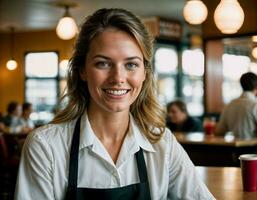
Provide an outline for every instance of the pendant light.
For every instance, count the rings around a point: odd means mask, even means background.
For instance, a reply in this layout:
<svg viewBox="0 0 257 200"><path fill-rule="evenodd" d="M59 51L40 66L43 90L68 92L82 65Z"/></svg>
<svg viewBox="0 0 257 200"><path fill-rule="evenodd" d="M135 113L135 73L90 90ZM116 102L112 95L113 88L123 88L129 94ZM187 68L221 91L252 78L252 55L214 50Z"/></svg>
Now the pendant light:
<svg viewBox="0 0 257 200"><path fill-rule="evenodd" d="M76 35L78 31L78 29L77 25L75 21L71 16L69 12L69 8L75 6L74 4L68 5L69 4L62 5L62 4L58 6L60 6L65 8L65 13L64 15L59 21L56 28L56 32L58 37L64 40L68 40L74 38Z"/></svg>
<svg viewBox="0 0 257 200"><path fill-rule="evenodd" d="M239 30L242 25L244 21L244 13L242 8L237 0L221 0L219 4L215 10L214 15L214 20L217 27L222 33L227 34L231 34L235 33Z"/></svg>
<svg viewBox="0 0 257 200"><path fill-rule="evenodd" d="M10 59L7 61L6 66L8 70L15 70L17 67L17 63L14 58L13 56L14 44L14 27L11 27L10 30L11 30L10 33Z"/></svg>
<svg viewBox="0 0 257 200"><path fill-rule="evenodd" d="M206 20L208 13L207 8L203 2L199 0L191 0L187 1L183 9L183 14L186 21L191 24L195 25L200 24L204 21Z"/></svg>

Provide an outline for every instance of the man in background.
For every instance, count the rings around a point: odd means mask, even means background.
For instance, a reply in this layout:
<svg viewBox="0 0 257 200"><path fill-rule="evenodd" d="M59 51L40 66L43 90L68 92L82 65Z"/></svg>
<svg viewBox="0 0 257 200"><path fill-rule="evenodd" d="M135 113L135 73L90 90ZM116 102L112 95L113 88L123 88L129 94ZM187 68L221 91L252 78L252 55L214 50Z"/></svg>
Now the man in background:
<svg viewBox="0 0 257 200"><path fill-rule="evenodd" d="M221 115L220 120L217 125L216 130L216 135L224 135L228 132L232 132L235 137L247 139L257 137L257 102L256 98L257 92L257 75L251 72L249 72L242 75L240 79L240 83L242 87L243 91L242 95L238 98L229 103L224 109Z"/></svg>
<svg viewBox="0 0 257 200"><path fill-rule="evenodd" d="M6 128L6 130L4 131L15 134L22 132L22 123L21 119L22 109L21 104L15 101L10 101L7 107L7 115L4 116L1 121L3 121L2 122Z"/></svg>

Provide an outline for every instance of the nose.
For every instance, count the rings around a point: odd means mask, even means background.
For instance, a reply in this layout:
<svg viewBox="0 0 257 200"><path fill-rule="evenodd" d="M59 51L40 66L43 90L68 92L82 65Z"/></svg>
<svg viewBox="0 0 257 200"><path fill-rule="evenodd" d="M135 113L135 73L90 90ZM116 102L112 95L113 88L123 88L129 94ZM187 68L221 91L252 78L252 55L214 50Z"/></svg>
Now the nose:
<svg viewBox="0 0 257 200"><path fill-rule="evenodd" d="M112 84L119 84L119 85L125 82L126 78L126 70L121 66L114 66L111 71L110 74L110 80Z"/></svg>

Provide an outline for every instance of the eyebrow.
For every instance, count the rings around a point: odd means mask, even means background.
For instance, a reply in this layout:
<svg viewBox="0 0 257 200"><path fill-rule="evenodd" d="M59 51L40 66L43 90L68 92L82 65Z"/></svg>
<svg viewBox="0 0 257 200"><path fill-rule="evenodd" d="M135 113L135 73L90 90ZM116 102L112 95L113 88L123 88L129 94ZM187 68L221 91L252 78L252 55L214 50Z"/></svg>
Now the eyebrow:
<svg viewBox="0 0 257 200"><path fill-rule="evenodd" d="M107 60L111 60L111 58L103 55L96 55L92 58L102 58ZM140 57L136 56L131 56L133 57L129 57L124 60L129 60L127 61L137 59L141 61L143 61Z"/></svg>

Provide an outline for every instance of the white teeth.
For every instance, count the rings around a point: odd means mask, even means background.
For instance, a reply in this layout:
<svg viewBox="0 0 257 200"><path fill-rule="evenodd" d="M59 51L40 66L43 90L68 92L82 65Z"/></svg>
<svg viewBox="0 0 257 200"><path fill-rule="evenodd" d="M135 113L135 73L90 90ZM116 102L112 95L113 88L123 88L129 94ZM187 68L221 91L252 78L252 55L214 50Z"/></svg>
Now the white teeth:
<svg viewBox="0 0 257 200"><path fill-rule="evenodd" d="M108 89L104 91L106 92L113 95L119 95L117 96L123 95L128 92L126 91L128 90L111 90Z"/></svg>

